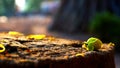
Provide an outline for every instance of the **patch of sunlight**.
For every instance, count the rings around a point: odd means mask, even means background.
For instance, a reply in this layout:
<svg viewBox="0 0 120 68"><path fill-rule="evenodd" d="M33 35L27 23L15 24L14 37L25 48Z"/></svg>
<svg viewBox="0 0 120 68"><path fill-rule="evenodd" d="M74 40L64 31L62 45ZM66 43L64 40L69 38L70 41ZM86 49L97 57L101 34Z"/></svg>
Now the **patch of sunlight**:
<svg viewBox="0 0 120 68"><path fill-rule="evenodd" d="M6 16L0 16L0 23L7 23L8 19Z"/></svg>
<svg viewBox="0 0 120 68"><path fill-rule="evenodd" d="M19 10L21 12L25 10L26 0L15 0L15 3Z"/></svg>

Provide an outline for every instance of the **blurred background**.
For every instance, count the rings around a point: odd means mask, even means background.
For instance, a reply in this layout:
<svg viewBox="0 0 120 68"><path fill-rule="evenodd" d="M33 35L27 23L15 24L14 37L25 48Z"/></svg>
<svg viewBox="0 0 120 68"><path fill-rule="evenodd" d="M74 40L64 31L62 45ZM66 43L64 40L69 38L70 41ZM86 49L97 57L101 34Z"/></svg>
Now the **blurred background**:
<svg viewBox="0 0 120 68"><path fill-rule="evenodd" d="M22 32L26 34L44 34L71 39L86 40L90 37L96 37L100 38L103 42L112 42L116 44L115 51L115 56L116 68L120 68L120 64L119 66L120 60L120 45L119 47L120 41L120 1L118 0L0 0L0 32L11 31L17 31Z"/></svg>

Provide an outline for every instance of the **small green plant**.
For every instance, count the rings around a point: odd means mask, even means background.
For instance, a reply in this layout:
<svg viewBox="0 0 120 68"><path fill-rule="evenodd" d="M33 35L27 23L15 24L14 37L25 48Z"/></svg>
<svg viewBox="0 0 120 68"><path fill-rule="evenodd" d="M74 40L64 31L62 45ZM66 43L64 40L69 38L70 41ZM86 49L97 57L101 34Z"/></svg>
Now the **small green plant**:
<svg viewBox="0 0 120 68"><path fill-rule="evenodd" d="M84 44L87 49L87 50L91 51L100 49L102 44L103 44L101 40L97 38L92 37L88 39L85 43L86 44Z"/></svg>

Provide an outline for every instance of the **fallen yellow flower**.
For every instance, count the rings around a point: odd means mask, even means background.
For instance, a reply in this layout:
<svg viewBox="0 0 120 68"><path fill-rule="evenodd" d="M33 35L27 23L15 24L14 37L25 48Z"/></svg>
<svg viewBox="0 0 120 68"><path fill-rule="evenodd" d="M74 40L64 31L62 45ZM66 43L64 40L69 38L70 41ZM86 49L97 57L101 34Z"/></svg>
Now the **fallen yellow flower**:
<svg viewBox="0 0 120 68"><path fill-rule="evenodd" d="M2 44L0 44L0 49L1 47L0 52L1 53L5 51L5 46Z"/></svg>
<svg viewBox="0 0 120 68"><path fill-rule="evenodd" d="M9 31L8 34L11 35L24 35L22 33L14 31Z"/></svg>
<svg viewBox="0 0 120 68"><path fill-rule="evenodd" d="M84 57L86 55L83 53L79 53L77 54L76 55L76 56L80 56Z"/></svg>
<svg viewBox="0 0 120 68"><path fill-rule="evenodd" d="M38 40L43 39L47 36L43 34L41 35L28 35L27 38L30 39L34 39Z"/></svg>

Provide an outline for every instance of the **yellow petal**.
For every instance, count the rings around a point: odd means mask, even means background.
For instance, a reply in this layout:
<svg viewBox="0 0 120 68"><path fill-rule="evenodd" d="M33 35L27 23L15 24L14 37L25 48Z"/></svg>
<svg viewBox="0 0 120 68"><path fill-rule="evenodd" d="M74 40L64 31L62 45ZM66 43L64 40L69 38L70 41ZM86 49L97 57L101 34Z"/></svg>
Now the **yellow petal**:
<svg viewBox="0 0 120 68"><path fill-rule="evenodd" d="M84 43L82 46L82 48L86 48L84 49L89 50Z"/></svg>
<svg viewBox="0 0 120 68"><path fill-rule="evenodd" d="M0 50L0 54L1 53L5 51L5 48L3 44L0 44L0 48L3 48Z"/></svg>
<svg viewBox="0 0 120 68"><path fill-rule="evenodd" d="M27 38L30 39L34 39L38 40L43 39L47 36L45 35L28 35Z"/></svg>
<svg viewBox="0 0 120 68"><path fill-rule="evenodd" d="M115 46L115 44L111 42L107 45L110 46Z"/></svg>
<svg viewBox="0 0 120 68"><path fill-rule="evenodd" d="M9 31L8 34L11 35L24 35L22 33L14 31Z"/></svg>
<svg viewBox="0 0 120 68"><path fill-rule="evenodd" d="M80 54L76 54L76 56L80 56L84 57L86 55L83 53L78 53Z"/></svg>

